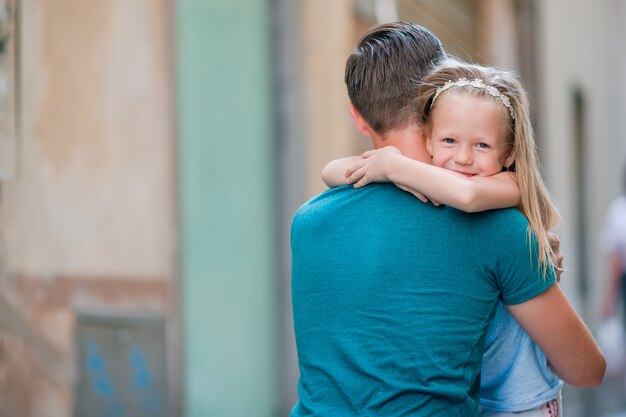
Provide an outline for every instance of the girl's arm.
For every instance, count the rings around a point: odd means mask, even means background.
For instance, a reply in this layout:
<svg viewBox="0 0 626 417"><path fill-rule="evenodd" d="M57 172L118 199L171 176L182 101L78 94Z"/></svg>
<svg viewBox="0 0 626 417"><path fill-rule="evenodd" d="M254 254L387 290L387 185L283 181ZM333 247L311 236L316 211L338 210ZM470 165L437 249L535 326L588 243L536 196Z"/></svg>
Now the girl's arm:
<svg viewBox="0 0 626 417"><path fill-rule="evenodd" d="M356 162L361 160L361 157L357 156L348 157L337 159L330 162L324 167L321 173L321 177L325 184L330 188L336 187L348 184L345 173L348 168L354 165Z"/></svg>
<svg viewBox="0 0 626 417"><path fill-rule="evenodd" d="M321 173L322 181L330 188L332 188L344 185L349 184L346 172L356 166L360 166L366 161L360 156L352 156L350 157L346 157L334 160L328 163L323 169ZM400 188L412 194L423 202L427 202L428 200L425 196L417 191L399 184L395 184ZM433 201L434 204L438 205L437 201Z"/></svg>
<svg viewBox="0 0 626 417"><path fill-rule="evenodd" d="M589 330L573 308L561 290L558 284L554 284L543 293L521 304L507 306L508 310L545 354L554 372L568 384L581 387L594 387L600 384L604 376L606 365L605 358Z"/></svg>
<svg viewBox="0 0 626 417"><path fill-rule="evenodd" d="M396 148L387 147L379 150L365 152L361 161L353 161L346 172L349 183L354 183L356 187L361 187L371 182L378 182L391 181L401 188L420 193L431 199L467 212L475 212L484 210L517 206L520 202L520 192L514 173L504 172L488 177L467 177L456 172L411 159L401 154Z"/></svg>

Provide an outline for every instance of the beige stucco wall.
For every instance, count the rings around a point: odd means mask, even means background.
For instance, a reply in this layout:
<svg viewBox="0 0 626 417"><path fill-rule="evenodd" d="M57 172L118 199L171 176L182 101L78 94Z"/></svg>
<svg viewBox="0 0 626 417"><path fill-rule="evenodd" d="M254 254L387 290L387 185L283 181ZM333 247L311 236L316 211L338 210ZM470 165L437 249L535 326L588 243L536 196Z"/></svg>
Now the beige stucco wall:
<svg viewBox="0 0 626 417"><path fill-rule="evenodd" d="M61 275L83 277L119 276L141 278L168 277L172 272L174 240L173 225L173 195L174 165L168 26L170 20L166 2L107 0L82 1L78 0L25 0L21 2L20 63L21 136L18 141L16 177L3 185L0 206L0 227L5 259L11 272L41 277Z"/></svg>
<svg viewBox="0 0 626 417"><path fill-rule="evenodd" d="M350 53L354 50L358 39L367 30L367 24L358 21L353 12L353 2L349 0L311 0L301 3L301 19L303 26L302 56L304 61L302 67L304 104L303 108L306 143L305 149L307 165L306 169L307 195L312 196L326 189L320 178L320 171L328 161L337 158L357 154L369 148L369 141L358 134L349 115L349 100L343 78L346 60Z"/></svg>
<svg viewBox="0 0 626 417"><path fill-rule="evenodd" d="M562 284L577 307L587 309L587 316L593 320L599 310L605 269L599 243L599 234L606 207L620 191L622 164L626 156L626 133L619 109L625 109L624 60L626 49L623 36L625 16L623 2L608 0L593 2L581 0L555 0L547 2L537 2L540 17L539 38L538 99L542 121L540 133L544 140L546 177L562 212L564 220L562 247L570 266L576 263L577 230L584 227L588 236L586 257L588 265L587 271L571 270ZM582 184L576 182L575 168L572 91L577 85L581 88L586 101L584 172L586 181ZM577 195L584 189L587 195L585 224L577 224ZM590 287L589 297L584 302L577 297L576 285L582 274L586 274Z"/></svg>
<svg viewBox="0 0 626 417"><path fill-rule="evenodd" d="M139 313L165 318L168 324L168 359L170 386L176 385L177 342L173 292L176 273L175 176L174 109L171 75L171 3L167 1L138 0L130 2L119 0L20 0L18 120L14 176L0 183L0 358L0 415L69 417L73 413L75 380L78 374L75 344L76 312L128 315ZM170 406L175 407L176 398L169 399Z"/></svg>

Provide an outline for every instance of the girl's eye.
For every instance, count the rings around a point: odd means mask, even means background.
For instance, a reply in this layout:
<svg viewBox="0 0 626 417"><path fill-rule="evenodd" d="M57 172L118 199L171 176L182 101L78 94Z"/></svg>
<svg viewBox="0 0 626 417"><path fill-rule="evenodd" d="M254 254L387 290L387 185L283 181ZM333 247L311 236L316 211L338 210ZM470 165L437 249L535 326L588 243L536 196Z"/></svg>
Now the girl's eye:
<svg viewBox="0 0 626 417"><path fill-rule="evenodd" d="M456 141L452 138L444 138L443 141L444 143L449 144L454 144L455 142Z"/></svg>
<svg viewBox="0 0 626 417"><path fill-rule="evenodd" d="M478 143L477 146L478 148L483 149L489 149L489 145L485 143Z"/></svg>

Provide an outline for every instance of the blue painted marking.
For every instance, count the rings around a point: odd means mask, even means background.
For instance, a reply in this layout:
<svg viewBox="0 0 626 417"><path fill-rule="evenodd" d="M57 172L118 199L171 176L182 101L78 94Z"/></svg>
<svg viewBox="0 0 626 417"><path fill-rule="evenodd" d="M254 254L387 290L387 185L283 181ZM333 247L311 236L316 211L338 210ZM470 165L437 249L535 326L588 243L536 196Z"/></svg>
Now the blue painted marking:
<svg viewBox="0 0 626 417"><path fill-rule="evenodd" d="M103 400L103 406L101 410L105 417L123 417L126 413L123 405L119 398L108 374L107 365L106 361L100 352L99 345L92 339L87 340L86 364L86 368L92 391Z"/></svg>
<svg viewBox="0 0 626 417"><path fill-rule="evenodd" d="M130 349L128 358L133 371L133 389L140 404L140 408L146 415L155 416L163 416L164 411L161 407L160 395L153 383L153 378L148 364L140 348L133 344Z"/></svg>

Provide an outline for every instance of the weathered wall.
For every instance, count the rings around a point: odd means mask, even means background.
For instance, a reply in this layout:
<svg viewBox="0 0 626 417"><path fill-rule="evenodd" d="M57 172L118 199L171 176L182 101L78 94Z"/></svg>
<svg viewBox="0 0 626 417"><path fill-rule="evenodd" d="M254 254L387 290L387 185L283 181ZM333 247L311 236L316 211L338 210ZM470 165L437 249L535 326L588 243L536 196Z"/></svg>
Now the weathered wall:
<svg viewBox="0 0 626 417"><path fill-rule="evenodd" d="M620 193L622 168L626 160L626 134L623 111L626 107L626 90L624 30L625 9L622 2L608 0L596 2L577 1L537 2L539 15L538 40L539 59L537 101L543 121L539 132L544 140L546 177L562 212L564 221L562 246L569 271L562 283L575 303L593 326L602 296L603 280L606 271L599 243L599 234L605 211L611 199ZM582 95L584 102L584 114L578 118L574 110L574 95L577 90ZM576 124L582 127L583 145L578 158L576 143ZM587 294L580 297L581 285L587 288ZM581 195L584 200L580 205Z"/></svg>
<svg viewBox="0 0 626 417"><path fill-rule="evenodd" d="M16 174L12 181L0 183L0 318L0 415L34 416L71 416L73 384L76 372L74 360L74 315L76 311L119 315L148 314L163 316L168 313L170 283L175 271L174 170L170 54L169 1L134 1L24 0L20 2L19 123L22 131L17 143Z"/></svg>
<svg viewBox="0 0 626 417"><path fill-rule="evenodd" d="M170 274L172 259L172 119L167 63L168 55L167 20L163 2L143 1L127 2L63 0L56 2L29 0L23 2L21 37L21 136L17 158L18 173L16 180L3 186L1 217L3 235L10 248L6 255L11 270L31 275L65 274L86 276L113 275L128 277L162 277Z"/></svg>
<svg viewBox="0 0 626 417"><path fill-rule="evenodd" d="M306 116L304 121L307 182L306 187L308 196L312 196L326 189L320 178L321 169L332 159L358 154L371 146L366 138L359 142L359 135L354 127L348 111L349 100L343 78L346 60L355 47L360 36L367 30L367 26L358 22L353 12L353 2L345 0L304 1L300 9L302 25L302 79L304 99L303 111Z"/></svg>

